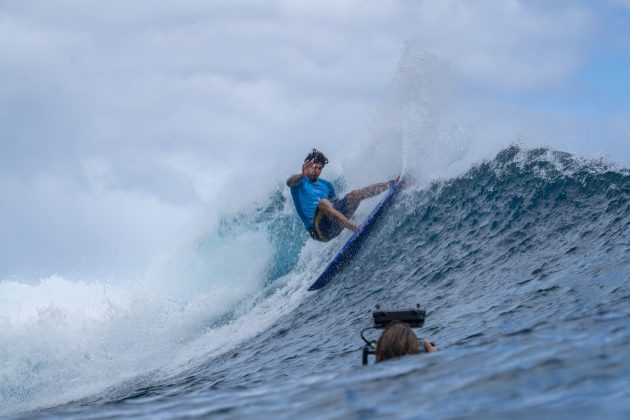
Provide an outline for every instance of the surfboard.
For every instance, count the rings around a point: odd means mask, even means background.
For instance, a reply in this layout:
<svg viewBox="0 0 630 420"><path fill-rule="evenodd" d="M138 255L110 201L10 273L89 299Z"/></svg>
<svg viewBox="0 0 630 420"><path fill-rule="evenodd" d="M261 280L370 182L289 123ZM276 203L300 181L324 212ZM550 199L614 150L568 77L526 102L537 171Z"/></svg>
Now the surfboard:
<svg viewBox="0 0 630 420"><path fill-rule="evenodd" d="M392 185L385 195L370 213L366 219L353 234L335 256L327 265L324 270L307 290L312 291L317 290L325 286L355 255L377 220L380 216L393 201L401 188L401 179Z"/></svg>

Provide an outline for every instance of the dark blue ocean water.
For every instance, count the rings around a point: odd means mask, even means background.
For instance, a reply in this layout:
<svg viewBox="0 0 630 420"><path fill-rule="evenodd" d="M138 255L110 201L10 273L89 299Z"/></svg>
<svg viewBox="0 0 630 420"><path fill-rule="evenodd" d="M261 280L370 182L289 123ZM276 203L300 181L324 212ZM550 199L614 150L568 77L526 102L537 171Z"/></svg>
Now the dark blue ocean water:
<svg viewBox="0 0 630 420"><path fill-rule="evenodd" d="M198 329L198 335L215 334L221 345L212 349L206 340L176 369L153 369L89 395L23 413L22 417L85 418L261 417L370 418L388 417L407 418L630 418L630 170L546 149L523 150L515 146L501 151L493 160L480 163L461 176L401 194L379 222L351 264L320 292L306 292L316 273L342 244L342 240L324 246L307 242L285 194L278 192L253 215L226 220L216 235L228 238L238 226L267 231L275 255L263 286ZM421 305L429 315L418 335L430 337L442 351L414 356L362 368L360 330L370 325L374 304L389 308ZM5 401L16 401L15 391L5 390ZM216 238L200 243L200 248L215 246Z"/></svg>

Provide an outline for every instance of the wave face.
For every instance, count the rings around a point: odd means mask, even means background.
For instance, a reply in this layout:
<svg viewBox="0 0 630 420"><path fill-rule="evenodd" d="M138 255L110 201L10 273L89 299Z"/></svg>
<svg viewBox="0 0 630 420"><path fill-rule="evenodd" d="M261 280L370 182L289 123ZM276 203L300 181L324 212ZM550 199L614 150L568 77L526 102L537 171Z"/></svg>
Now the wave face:
<svg viewBox="0 0 630 420"><path fill-rule="evenodd" d="M290 417L295 414L326 416L483 416L487 417L557 415L627 417L630 408L630 171L599 161L588 161L569 154L544 149L524 150L514 146L501 151L494 159L477 165L462 176L403 193L379 221L353 261L323 290L312 293L304 291L348 236L324 245L306 241L284 192L275 194L270 203L244 222L255 230L267 230L274 255L260 287L198 332L194 347L187 343L186 362L173 369L159 368L63 406L29 413L72 417L182 415ZM437 354L413 356L369 367L360 367L360 330L370 325L370 312L376 303L389 308L413 306L417 303L429 311L423 333L443 350ZM222 235L229 236L235 222L226 224Z"/></svg>

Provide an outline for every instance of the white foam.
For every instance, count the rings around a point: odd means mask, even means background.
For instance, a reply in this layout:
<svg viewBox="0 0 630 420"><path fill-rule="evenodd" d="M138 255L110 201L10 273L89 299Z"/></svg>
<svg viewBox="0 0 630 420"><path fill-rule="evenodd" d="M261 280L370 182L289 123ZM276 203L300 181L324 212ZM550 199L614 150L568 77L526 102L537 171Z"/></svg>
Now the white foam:
<svg viewBox="0 0 630 420"><path fill-rule="evenodd" d="M182 251L160 275L119 281L115 284L99 281L72 280L55 275L33 284L13 280L0 282L0 400L2 414L51 405L94 393L139 374L168 365L184 344L198 337L214 318L228 311L249 295L263 287L264 276L272 257L272 250L265 232L243 230L203 248L193 244L187 252Z"/></svg>

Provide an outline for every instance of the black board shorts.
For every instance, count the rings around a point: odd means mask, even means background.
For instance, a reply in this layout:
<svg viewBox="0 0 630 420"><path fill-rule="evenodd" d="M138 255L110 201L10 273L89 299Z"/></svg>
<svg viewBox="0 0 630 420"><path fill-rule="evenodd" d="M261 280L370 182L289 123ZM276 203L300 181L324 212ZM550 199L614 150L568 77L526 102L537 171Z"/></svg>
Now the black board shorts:
<svg viewBox="0 0 630 420"><path fill-rule="evenodd" d="M319 209L317 209L314 216L313 224L309 232L313 239L323 242L327 242L339 235L343 231L344 226L329 218ZM334 209L341 213L349 219L356 211L360 203L350 204L346 196L340 200L331 200Z"/></svg>

